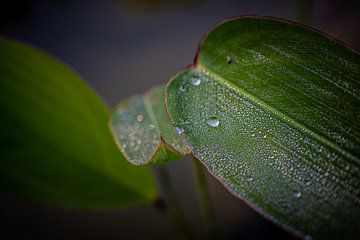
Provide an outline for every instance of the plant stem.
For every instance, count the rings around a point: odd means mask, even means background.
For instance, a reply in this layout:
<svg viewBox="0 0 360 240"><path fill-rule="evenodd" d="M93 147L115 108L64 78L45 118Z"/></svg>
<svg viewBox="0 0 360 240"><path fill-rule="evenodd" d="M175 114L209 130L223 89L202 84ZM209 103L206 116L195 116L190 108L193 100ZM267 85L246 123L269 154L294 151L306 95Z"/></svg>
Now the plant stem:
<svg viewBox="0 0 360 240"><path fill-rule="evenodd" d="M160 183L162 186L163 191L166 199L169 203L169 207L167 208L164 203L156 204L153 206L162 212L164 212L171 221L179 233L183 235L183 237L187 239L192 240L196 239L194 230L193 229L185 214L182 209L175 191L173 185L169 172L165 166L158 167Z"/></svg>
<svg viewBox="0 0 360 240"><path fill-rule="evenodd" d="M312 6L312 1L310 0L298 0L297 3L297 21L300 23L307 25L311 25L312 19L312 12L311 14Z"/></svg>
<svg viewBox="0 0 360 240"><path fill-rule="evenodd" d="M197 159L193 157L193 163L196 176L197 188L197 192L199 203L202 209L203 215L207 223L209 234L209 235L212 239L216 239L218 238L217 231L217 225L215 219L215 214L212 206L210 194L209 190L207 185L205 172L201 163Z"/></svg>

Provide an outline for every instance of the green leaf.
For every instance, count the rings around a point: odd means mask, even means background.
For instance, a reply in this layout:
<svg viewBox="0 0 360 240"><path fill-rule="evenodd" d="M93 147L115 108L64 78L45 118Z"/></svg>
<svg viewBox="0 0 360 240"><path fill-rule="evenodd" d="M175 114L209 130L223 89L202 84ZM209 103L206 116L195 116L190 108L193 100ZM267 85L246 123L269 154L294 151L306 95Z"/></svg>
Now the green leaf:
<svg viewBox="0 0 360 240"><path fill-rule="evenodd" d="M184 145L170 121L165 110L164 101L164 86L159 86L152 89L147 93L142 96L134 96L119 103L112 116L111 122L110 126L115 140L128 161L136 165L153 164L160 164L181 158L185 154L189 153L189 149ZM177 129L178 132L183 130Z"/></svg>
<svg viewBox="0 0 360 240"><path fill-rule="evenodd" d="M110 114L108 107L80 77L69 68L45 53L20 42L0 38L0 109L1 113L0 122L1 129L0 140L0 185L5 188L40 201L63 206L78 207L117 207L137 203L152 201L157 195L154 177L148 168L137 168L126 162L113 141L108 128L108 121Z"/></svg>
<svg viewBox="0 0 360 240"><path fill-rule="evenodd" d="M195 156L203 162L211 173L222 182L229 191L246 202L261 214L298 235L316 239L354 239L360 235L360 124L360 58L358 54L336 41L316 31L285 21L255 17L243 17L226 21L208 33L201 43L199 52L194 66L177 74L167 85L166 94L166 103L170 117L175 125L184 129L182 136L185 142L192 150ZM183 126L182 122L190 123Z"/></svg>

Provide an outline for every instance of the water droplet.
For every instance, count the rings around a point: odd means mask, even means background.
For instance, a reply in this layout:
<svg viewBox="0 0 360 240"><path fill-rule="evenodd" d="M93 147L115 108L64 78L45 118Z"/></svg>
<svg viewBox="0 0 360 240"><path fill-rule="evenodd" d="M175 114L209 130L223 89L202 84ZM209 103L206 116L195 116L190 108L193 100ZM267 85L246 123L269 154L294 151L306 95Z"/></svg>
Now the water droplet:
<svg viewBox="0 0 360 240"><path fill-rule="evenodd" d="M211 116L208 120L207 122L209 126L210 125L211 127L215 127L219 125L219 119L217 117L213 116Z"/></svg>
<svg viewBox="0 0 360 240"><path fill-rule="evenodd" d="M296 191L296 192L293 193L293 196L296 198L300 198L301 196L301 192Z"/></svg>
<svg viewBox="0 0 360 240"><path fill-rule="evenodd" d="M142 122L144 118L144 116L140 114L139 115L138 114L136 118L138 122Z"/></svg>
<svg viewBox="0 0 360 240"><path fill-rule="evenodd" d="M267 135L264 135L263 137L264 139L267 138Z"/></svg>
<svg viewBox="0 0 360 240"><path fill-rule="evenodd" d="M191 83L193 86L197 86L200 85L201 81L201 79L196 77L192 77L194 78L191 78Z"/></svg>
<svg viewBox="0 0 360 240"><path fill-rule="evenodd" d="M185 130L179 127L174 128L176 129L177 134L179 134L179 135L183 133L184 131Z"/></svg>
<svg viewBox="0 0 360 240"><path fill-rule="evenodd" d="M249 176L249 178L248 176L246 180L249 181L253 181L253 177Z"/></svg>
<svg viewBox="0 0 360 240"><path fill-rule="evenodd" d="M187 90L182 86L180 86L179 91L181 92L185 92Z"/></svg>
<svg viewBox="0 0 360 240"><path fill-rule="evenodd" d="M232 61L232 58L228 55L227 57L226 55L226 60L229 65Z"/></svg>

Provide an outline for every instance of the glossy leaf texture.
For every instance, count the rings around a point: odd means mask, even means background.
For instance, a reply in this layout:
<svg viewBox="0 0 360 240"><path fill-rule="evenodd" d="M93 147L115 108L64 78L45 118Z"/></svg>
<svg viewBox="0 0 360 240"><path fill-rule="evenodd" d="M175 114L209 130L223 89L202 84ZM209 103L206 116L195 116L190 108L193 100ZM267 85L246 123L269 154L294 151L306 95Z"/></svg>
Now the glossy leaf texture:
<svg viewBox="0 0 360 240"><path fill-rule="evenodd" d="M160 164L181 158L185 154L189 153L189 149L183 143L178 134L183 129L174 129L166 113L164 103L164 86L159 86L152 89L142 96L140 95L134 96L119 103L112 115L110 126L111 130L119 148L121 150L128 161L136 165L155 164Z"/></svg>
<svg viewBox="0 0 360 240"><path fill-rule="evenodd" d="M196 157L201 160L208 169L231 193L244 200L261 214L296 234L311 239L356 239L360 233L360 124L360 58L358 54L331 38L316 31L287 21L256 17L243 17L225 21L208 33L202 41L194 65L188 69L179 73L169 81L166 90L166 105L174 125L185 129L181 135Z"/></svg>
<svg viewBox="0 0 360 240"><path fill-rule="evenodd" d="M71 69L45 53L30 46L16 41L0 38L0 126L1 130L0 139L0 183L1 187L40 201L61 206L74 207L118 207L151 201L158 196L154 177L149 168L137 168L128 163L118 150L108 129L108 120L110 116L110 112L107 106L83 80Z"/></svg>

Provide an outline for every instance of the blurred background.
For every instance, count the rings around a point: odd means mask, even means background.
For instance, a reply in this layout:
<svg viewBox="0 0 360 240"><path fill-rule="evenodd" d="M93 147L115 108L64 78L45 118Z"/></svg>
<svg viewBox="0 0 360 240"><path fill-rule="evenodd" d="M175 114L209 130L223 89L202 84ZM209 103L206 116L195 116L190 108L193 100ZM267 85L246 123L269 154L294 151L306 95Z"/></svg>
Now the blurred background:
<svg viewBox="0 0 360 240"><path fill-rule="evenodd" d="M339 39L356 49L360 49L360 1L330 0L299 1L257 0L246 1L238 0L86 0L55 0L51 1L9 0L1 0L0 5L0 34L25 41L46 50L72 67L88 82L109 105L113 106L120 100L137 93L142 93L154 85L164 83L179 70L192 63L198 44L202 37L212 26L229 17L244 15L258 15L279 17L308 24ZM179 239L171 225L150 206L140 206L128 209L90 210L56 208L27 200L0 189L0 239L156 239ZM295 239L292 235L264 219L243 203L231 195L211 176L207 176L221 236L225 239ZM187 158L169 165L170 172L185 211L200 235L205 238L204 223L197 203L191 159Z"/></svg>

